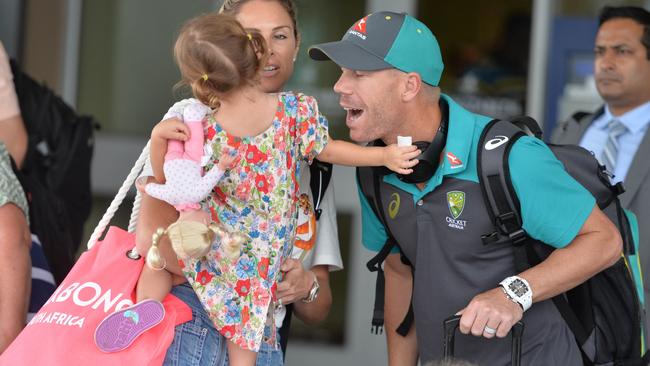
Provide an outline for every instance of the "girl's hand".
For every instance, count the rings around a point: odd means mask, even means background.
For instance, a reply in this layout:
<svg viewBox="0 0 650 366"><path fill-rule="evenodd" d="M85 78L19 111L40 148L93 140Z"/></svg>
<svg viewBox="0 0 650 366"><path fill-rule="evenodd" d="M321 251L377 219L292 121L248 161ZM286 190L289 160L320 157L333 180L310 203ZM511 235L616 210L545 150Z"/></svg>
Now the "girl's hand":
<svg viewBox="0 0 650 366"><path fill-rule="evenodd" d="M411 168L417 164L418 160L414 159L421 154L421 151L414 145L400 147L396 144L392 144L385 147L383 153L383 165L387 167L394 172L405 175L414 172Z"/></svg>
<svg viewBox="0 0 650 366"><path fill-rule="evenodd" d="M221 157L218 163L218 168L224 171L232 166L235 161L237 160L238 156L238 150L233 148L229 146L225 146L222 151Z"/></svg>
<svg viewBox="0 0 650 366"><path fill-rule="evenodd" d="M182 121L176 118L171 118L162 121L157 124L153 129L151 135L152 140L174 140L185 141L189 140L190 136L190 131L187 125Z"/></svg>

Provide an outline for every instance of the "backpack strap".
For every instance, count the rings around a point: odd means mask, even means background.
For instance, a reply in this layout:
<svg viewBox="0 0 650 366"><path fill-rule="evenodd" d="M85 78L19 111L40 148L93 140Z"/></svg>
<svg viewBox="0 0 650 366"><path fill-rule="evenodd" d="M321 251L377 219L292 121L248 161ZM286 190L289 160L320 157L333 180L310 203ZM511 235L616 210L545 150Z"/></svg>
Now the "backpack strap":
<svg viewBox="0 0 650 366"><path fill-rule="evenodd" d="M619 231L622 239L623 245L623 253L627 256L636 255L636 250L631 230L631 226L626 214L623 209L621 204L620 199L614 199L617 214Z"/></svg>
<svg viewBox="0 0 650 366"><path fill-rule="evenodd" d="M526 133L527 135L537 137L535 138L542 139L543 133L541 128L535 119L529 116L519 116L511 119L510 118L510 122Z"/></svg>
<svg viewBox="0 0 650 366"><path fill-rule="evenodd" d="M493 120L484 129L479 140L477 163L479 181L488 213L495 226L495 231L480 236L484 244L511 242L517 249L527 236L522 227L522 220L520 216L519 202L512 186L508 163L507 159L511 148L518 139L527 134L509 121ZM517 260L520 253L515 252Z"/></svg>
<svg viewBox="0 0 650 366"><path fill-rule="evenodd" d="M375 256L368 261L366 265L370 272L377 272L377 276L375 290L375 296L371 333L378 334L382 334L384 322L385 277L382 265L394 247L399 245L389 228L382 207L381 193L380 189L381 185L380 181L381 177L376 170L371 168L372 173L372 193L367 191L367 187L361 181L361 175L360 168L357 168L357 178L359 186L373 211L380 220L386 231L388 237L381 249ZM407 336L413 322L413 309L411 300L411 304L405 318L395 331L402 336ZM400 248L401 261L413 268L410 262L405 258Z"/></svg>
<svg viewBox="0 0 650 366"><path fill-rule="evenodd" d="M491 121L484 129L479 140L477 164L479 180L488 212L495 227L495 231L482 237L483 243L487 245L498 243L510 242L513 246L515 265L516 270L521 272L532 266L539 264L542 260L529 243L529 238L523 229L519 202L511 180L508 157L512 147L517 140L527 134L517 125L524 120L520 119L516 122L497 120ZM558 310L580 344L584 344L589 336L563 294L554 297L553 301Z"/></svg>
<svg viewBox="0 0 650 366"><path fill-rule="evenodd" d="M333 166L329 163L324 162L314 159L311 165L309 165L310 173L310 184L313 200L313 204L316 220L319 220L322 213L320 206L331 179Z"/></svg>

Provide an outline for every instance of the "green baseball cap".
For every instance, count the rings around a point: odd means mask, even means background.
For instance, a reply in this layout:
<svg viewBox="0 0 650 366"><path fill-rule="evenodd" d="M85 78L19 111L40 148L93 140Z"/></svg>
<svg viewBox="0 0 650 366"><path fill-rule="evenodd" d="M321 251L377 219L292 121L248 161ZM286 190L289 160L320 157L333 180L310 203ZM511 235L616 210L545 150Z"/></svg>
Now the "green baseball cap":
<svg viewBox="0 0 650 366"><path fill-rule="evenodd" d="M438 42L428 27L416 19L404 13L398 13L383 11L371 14L361 19L351 26L340 41L318 44L311 47L308 52L311 58L318 61L332 60L341 67L361 71L369 71L393 68L406 72L417 72L424 82L433 86L438 86L444 66Z"/></svg>

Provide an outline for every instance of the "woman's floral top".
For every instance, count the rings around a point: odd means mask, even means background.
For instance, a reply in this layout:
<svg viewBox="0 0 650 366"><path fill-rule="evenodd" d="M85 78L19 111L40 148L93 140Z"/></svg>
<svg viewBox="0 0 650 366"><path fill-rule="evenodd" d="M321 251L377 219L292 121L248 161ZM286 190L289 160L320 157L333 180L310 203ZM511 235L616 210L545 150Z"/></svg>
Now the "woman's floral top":
<svg viewBox="0 0 650 366"><path fill-rule="evenodd" d="M280 278L280 264L289 255L294 241L297 218L299 164L302 159L312 160L325 147L328 138L327 121L319 116L316 100L309 96L289 92L279 94L276 114L269 128L257 136L238 138L228 134L210 114L206 128L206 151L212 151L213 160L205 166L206 171L219 160L224 143L238 149L241 157L227 172L203 204L211 213L214 221L223 223L230 230L245 233L250 237L250 241L244 245L241 256L235 260L230 259L217 250L219 244L216 240L208 257L181 263L184 272L216 326L225 337L243 348L258 351L263 338L263 331L266 324L272 328L272 335L276 335L273 317L276 283ZM274 336L267 341L275 346Z"/></svg>

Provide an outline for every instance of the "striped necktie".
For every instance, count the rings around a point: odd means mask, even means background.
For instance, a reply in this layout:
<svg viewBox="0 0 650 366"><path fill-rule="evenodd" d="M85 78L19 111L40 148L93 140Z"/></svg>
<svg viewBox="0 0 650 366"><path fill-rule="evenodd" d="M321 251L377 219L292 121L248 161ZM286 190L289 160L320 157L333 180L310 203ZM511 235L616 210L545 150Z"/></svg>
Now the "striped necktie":
<svg viewBox="0 0 650 366"><path fill-rule="evenodd" d="M627 127L618 120L614 119L609 122L607 127L608 131L608 135L606 143L601 156L601 162L606 166L607 170L613 174L615 170L618 155L619 147L619 143L618 139L621 135L627 131Z"/></svg>

